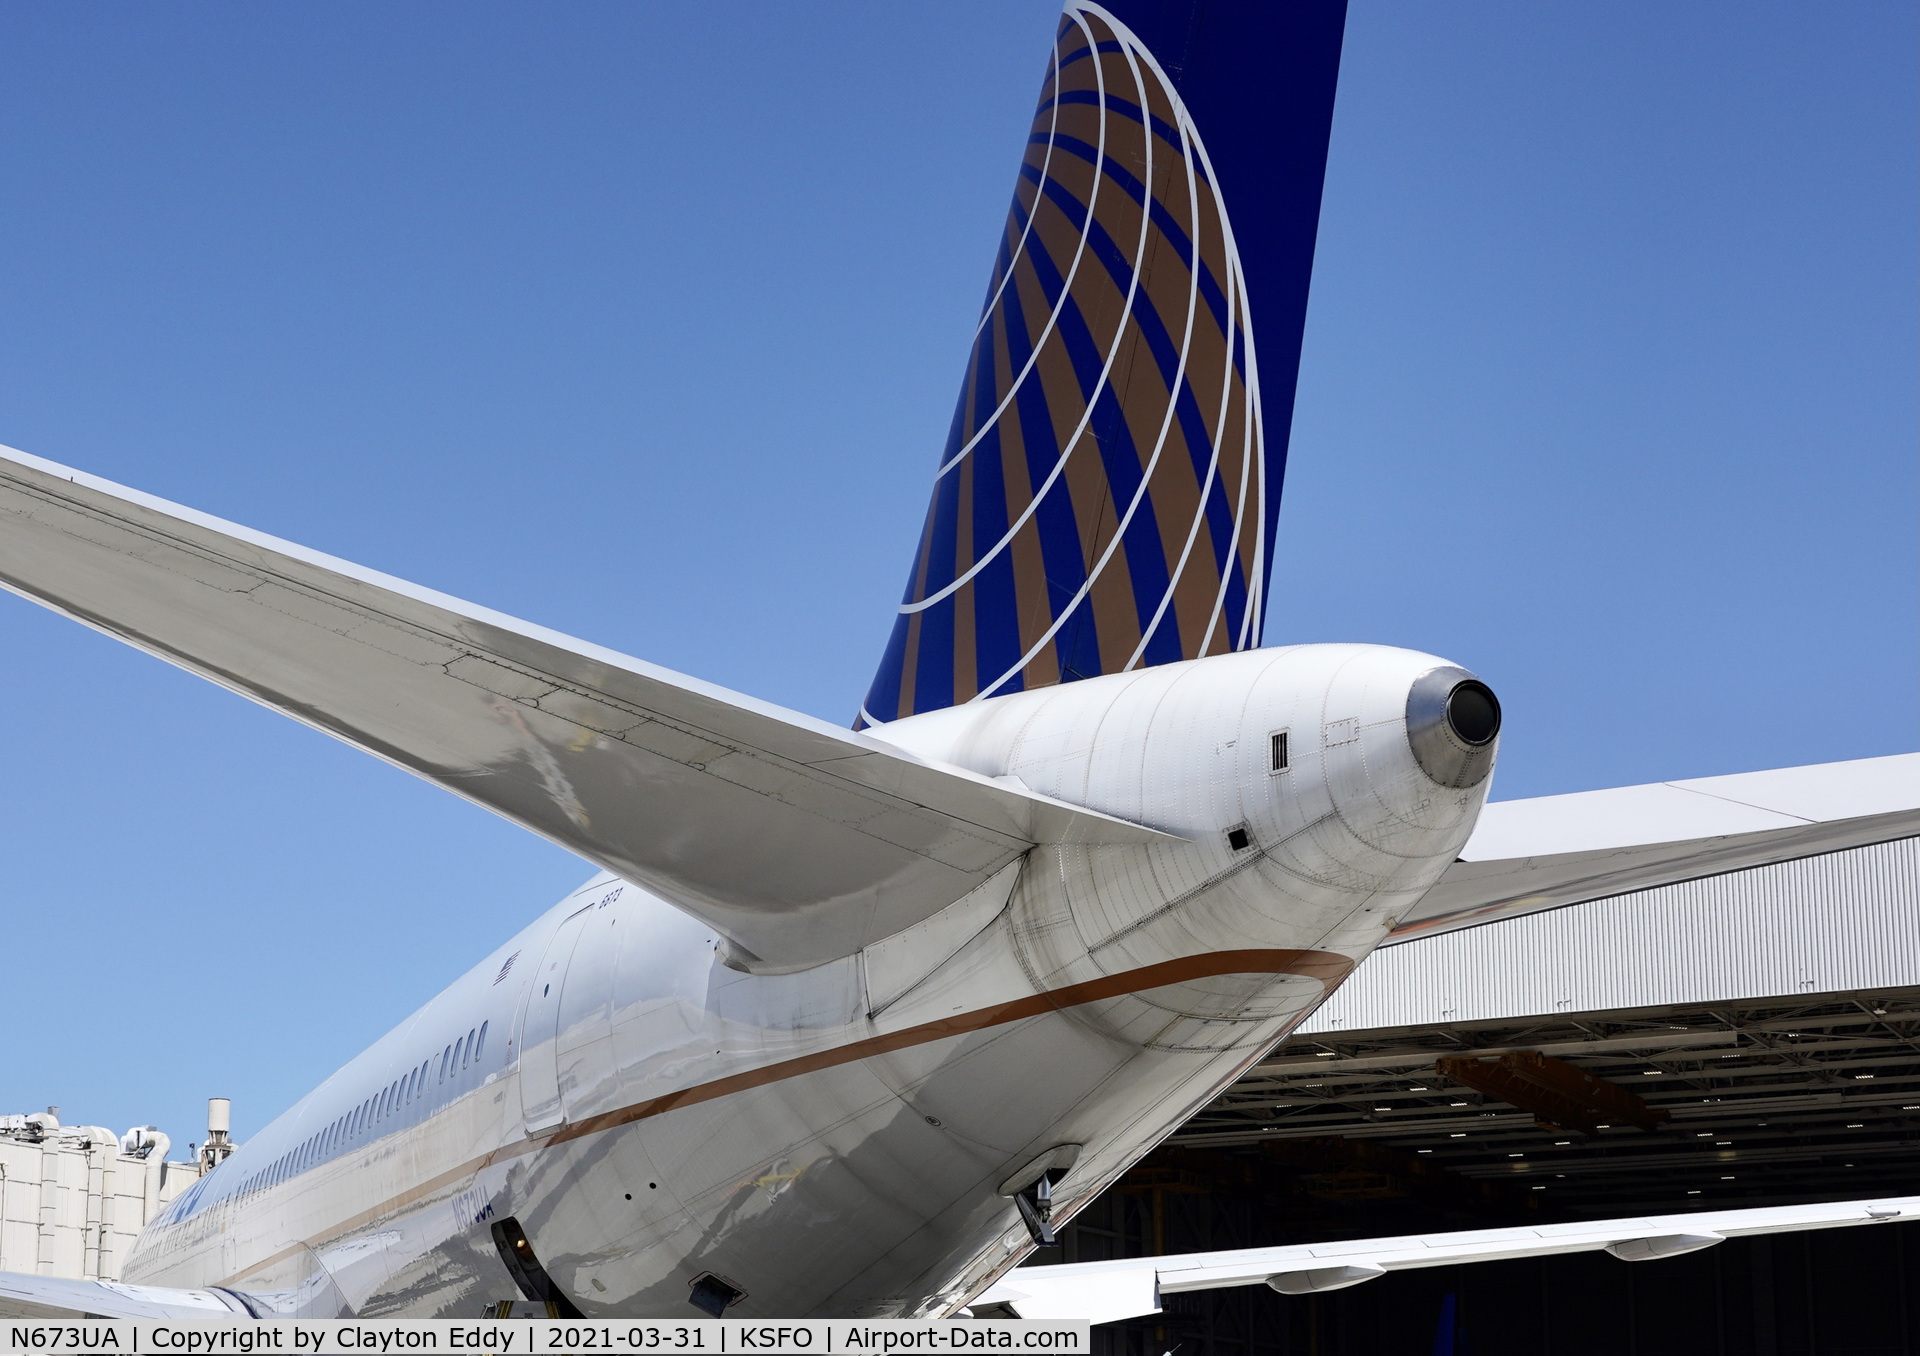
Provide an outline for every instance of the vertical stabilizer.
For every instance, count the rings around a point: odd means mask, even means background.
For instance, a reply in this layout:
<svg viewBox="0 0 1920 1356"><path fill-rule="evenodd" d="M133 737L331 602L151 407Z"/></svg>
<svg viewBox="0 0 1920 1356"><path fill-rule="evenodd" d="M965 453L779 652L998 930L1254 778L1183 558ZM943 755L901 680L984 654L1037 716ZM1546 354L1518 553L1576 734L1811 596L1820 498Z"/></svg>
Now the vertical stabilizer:
<svg viewBox="0 0 1920 1356"><path fill-rule="evenodd" d="M904 600L859 723L877 723L982 697L1258 645L1293 403L1345 14L1344 0L1116 0L1106 5L1067 0Z"/></svg>

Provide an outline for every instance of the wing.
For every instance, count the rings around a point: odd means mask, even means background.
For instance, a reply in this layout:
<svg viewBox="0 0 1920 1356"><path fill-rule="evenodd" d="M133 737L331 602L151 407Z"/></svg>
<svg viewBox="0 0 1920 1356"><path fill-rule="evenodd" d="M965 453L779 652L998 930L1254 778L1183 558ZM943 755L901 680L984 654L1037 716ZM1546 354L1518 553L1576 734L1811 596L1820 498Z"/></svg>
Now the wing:
<svg viewBox="0 0 1920 1356"><path fill-rule="evenodd" d="M1920 753L1488 804L1460 858L1390 935L1389 945L1530 912L1920 834Z"/></svg>
<svg viewBox="0 0 1920 1356"><path fill-rule="evenodd" d="M218 1321L252 1317L252 1312L235 1295L219 1290L189 1290L0 1272L0 1318L53 1320L84 1317Z"/></svg>
<svg viewBox="0 0 1920 1356"><path fill-rule="evenodd" d="M909 754L872 739L7 449L0 449L0 584L430 780L666 897L721 931L751 968L792 969L848 954L937 912L1038 842L1150 842L1166 835Z"/></svg>
<svg viewBox="0 0 1920 1356"><path fill-rule="evenodd" d="M1355 1285L1396 1270L1601 1250L1625 1261L1654 1260L1706 1248L1732 1237L1920 1219L1920 1196L1826 1204L1696 1212L1686 1214L1092 1262L1022 1267L1005 1274L970 1304L975 1313L1001 1304L1028 1319L1077 1319L1101 1323L1158 1312L1163 1294L1265 1283L1285 1294L1305 1294Z"/></svg>

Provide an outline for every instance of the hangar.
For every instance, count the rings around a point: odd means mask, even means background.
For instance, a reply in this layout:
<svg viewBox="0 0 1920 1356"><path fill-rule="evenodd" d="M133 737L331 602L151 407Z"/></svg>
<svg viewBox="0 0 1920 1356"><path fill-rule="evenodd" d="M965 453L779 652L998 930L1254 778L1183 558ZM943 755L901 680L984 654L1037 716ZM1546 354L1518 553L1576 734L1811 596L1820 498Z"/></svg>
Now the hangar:
<svg viewBox="0 0 1920 1356"><path fill-rule="evenodd" d="M1920 839L1906 838L1633 893L1381 948L1312 1018L1077 1218L1052 1262L1751 1205L1787 1204L1920 1192ZM1348 1291L1286 1298L1260 1287L1168 1297L1164 1314L1098 1330L1106 1350L1147 1356L1316 1352L1912 1352L1920 1331L1920 1237L1898 1227L1734 1240L1686 1257L1633 1266L1595 1255L1397 1273Z"/></svg>

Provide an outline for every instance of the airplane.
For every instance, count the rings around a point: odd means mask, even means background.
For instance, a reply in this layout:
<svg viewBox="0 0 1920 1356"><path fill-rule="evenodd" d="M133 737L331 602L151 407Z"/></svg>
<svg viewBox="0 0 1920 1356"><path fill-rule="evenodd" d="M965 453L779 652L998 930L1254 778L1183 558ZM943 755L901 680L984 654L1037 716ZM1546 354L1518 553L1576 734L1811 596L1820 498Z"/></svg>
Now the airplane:
<svg viewBox="0 0 1920 1356"><path fill-rule="evenodd" d="M0 1274L0 1313L142 1317L811 1316L906 1318L990 1312L1111 1318L1157 1309L1161 1291L1264 1282L1293 1294L1359 1283L1400 1266L1593 1248L1644 1261L1748 1232L1913 1219L1919 1199L1446 1236L1022 1270L1016 1264L1289 1033L1376 947L1443 929L1920 833L1914 757L1754 774L1739 798L1684 782L1486 806L1503 720L1492 687L1450 659L1381 645L1260 643L1344 26L1341 0L1066 0L895 629L848 730L12 450L0 449L0 585L435 783L578 854L597 872L195 1182L144 1230L118 1283Z"/></svg>

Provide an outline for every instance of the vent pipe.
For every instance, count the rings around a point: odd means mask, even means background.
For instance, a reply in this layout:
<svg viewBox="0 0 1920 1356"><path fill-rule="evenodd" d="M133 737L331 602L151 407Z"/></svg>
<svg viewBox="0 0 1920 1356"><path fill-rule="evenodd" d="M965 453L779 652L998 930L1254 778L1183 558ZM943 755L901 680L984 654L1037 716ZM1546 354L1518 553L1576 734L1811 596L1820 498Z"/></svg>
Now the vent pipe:
<svg viewBox="0 0 1920 1356"><path fill-rule="evenodd" d="M202 1172L210 1171L228 1157L236 1146L230 1141L230 1099L217 1097L208 1099L208 1141L201 1146L199 1153Z"/></svg>

